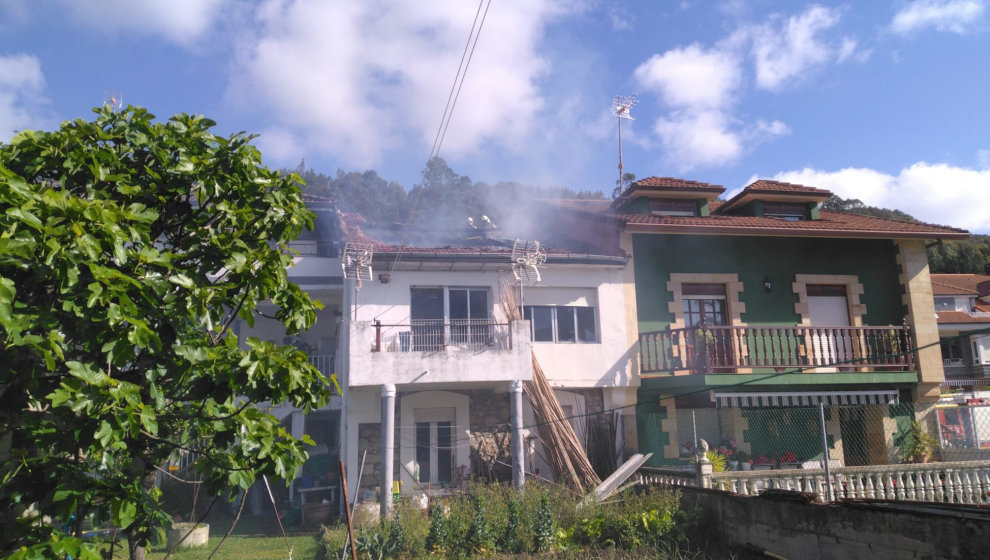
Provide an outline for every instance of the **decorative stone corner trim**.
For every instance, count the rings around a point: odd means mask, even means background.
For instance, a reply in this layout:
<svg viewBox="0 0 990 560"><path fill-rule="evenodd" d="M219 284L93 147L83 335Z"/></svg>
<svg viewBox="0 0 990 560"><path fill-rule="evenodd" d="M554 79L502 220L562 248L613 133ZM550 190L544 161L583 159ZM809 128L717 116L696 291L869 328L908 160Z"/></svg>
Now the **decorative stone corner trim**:
<svg viewBox="0 0 990 560"><path fill-rule="evenodd" d="M799 299L795 306L795 313L801 316L801 326L811 326L811 320L808 305L807 284L845 285L850 322L852 326L863 326L863 317L866 313L866 305L861 303L861 297L865 290L857 275L821 275L797 274L792 285L793 292L797 294Z"/></svg>
<svg viewBox="0 0 990 560"><path fill-rule="evenodd" d="M738 274L732 273L711 274L697 273L670 273L670 279L667 283L667 290L673 294L673 301L668 303L668 310L676 317L670 328L681 328L685 327L683 311L683 295L682 288L683 284L724 284L726 288L726 302L728 309L728 315L732 326L745 326L740 316L747 311L745 305L740 299L740 295L743 290L743 285L738 278Z"/></svg>

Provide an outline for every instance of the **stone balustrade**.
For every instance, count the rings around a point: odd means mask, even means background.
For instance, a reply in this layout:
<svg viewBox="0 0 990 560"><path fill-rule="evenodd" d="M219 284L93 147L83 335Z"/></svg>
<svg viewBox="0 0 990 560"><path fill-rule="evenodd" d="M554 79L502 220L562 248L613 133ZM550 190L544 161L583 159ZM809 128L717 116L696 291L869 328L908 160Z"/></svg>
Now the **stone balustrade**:
<svg viewBox="0 0 990 560"><path fill-rule="evenodd" d="M850 498L971 504L990 504L990 461L956 462L830 468L831 492L828 501ZM827 494L825 470L820 468L755 471L736 471L713 473L710 477L710 487L747 495L755 495L765 489L783 489L814 493L821 497Z"/></svg>
<svg viewBox="0 0 990 560"><path fill-rule="evenodd" d="M698 477L694 469L688 471L681 469L674 469L652 468L643 467L638 472L638 484L643 485L687 486L698 486Z"/></svg>

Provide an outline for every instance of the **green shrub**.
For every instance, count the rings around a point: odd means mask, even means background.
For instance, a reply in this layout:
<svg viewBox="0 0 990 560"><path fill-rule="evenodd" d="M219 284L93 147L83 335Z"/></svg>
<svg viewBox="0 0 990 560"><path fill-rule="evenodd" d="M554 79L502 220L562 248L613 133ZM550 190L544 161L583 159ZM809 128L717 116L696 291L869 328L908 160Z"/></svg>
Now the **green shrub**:
<svg viewBox="0 0 990 560"><path fill-rule="evenodd" d="M437 504L432 506L429 517L429 531L425 542L427 553L440 555L444 555L447 550L448 544L448 535L447 516L442 506Z"/></svg>
<svg viewBox="0 0 990 560"><path fill-rule="evenodd" d="M320 532L315 536L316 544L315 560L339 560L343 552L345 545L348 541L348 536L346 526L338 524L333 526L322 526Z"/></svg>
<svg viewBox="0 0 990 560"><path fill-rule="evenodd" d="M547 493L543 493L540 499L540 504L538 512L534 538L536 551L545 551L550 550L554 547L556 540L556 529L551 509L549 503L549 498Z"/></svg>

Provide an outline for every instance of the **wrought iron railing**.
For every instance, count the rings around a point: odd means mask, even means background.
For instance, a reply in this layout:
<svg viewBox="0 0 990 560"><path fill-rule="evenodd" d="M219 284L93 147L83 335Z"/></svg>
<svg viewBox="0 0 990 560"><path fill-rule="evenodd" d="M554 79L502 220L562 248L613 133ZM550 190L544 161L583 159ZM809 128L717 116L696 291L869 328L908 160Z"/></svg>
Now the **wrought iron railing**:
<svg viewBox="0 0 990 560"><path fill-rule="evenodd" d="M640 334L641 373L730 373L742 368L815 368L837 367L855 371L911 371L914 367L909 325L877 327L741 326L718 326L671 329Z"/></svg>
<svg viewBox="0 0 990 560"><path fill-rule="evenodd" d="M498 323L490 319L465 319L461 320L413 320L406 324L396 324L388 325L378 322L374 323L375 335L374 352L435 352L450 347L478 350L494 349L498 350L511 349L511 337L508 323Z"/></svg>

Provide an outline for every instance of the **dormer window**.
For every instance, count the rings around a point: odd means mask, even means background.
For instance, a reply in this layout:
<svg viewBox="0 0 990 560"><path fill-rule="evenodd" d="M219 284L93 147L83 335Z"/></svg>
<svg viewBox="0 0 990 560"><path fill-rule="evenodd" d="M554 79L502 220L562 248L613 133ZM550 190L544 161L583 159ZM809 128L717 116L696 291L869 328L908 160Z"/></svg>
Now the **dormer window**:
<svg viewBox="0 0 990 560"><path fill-rule="evenodd" d="M805 219L807 213L806 204L800 203L763 202L763 216L768 217L782 219L786 221L800 221Z"/></svg>
<svg viewBox="0 0 990 560"><path fill-rule="evenodd" d="M651 214L661 216L684 217L694 217L698 215L698 205L696 201L688 199L649 199L649 207Z"/></svg>

